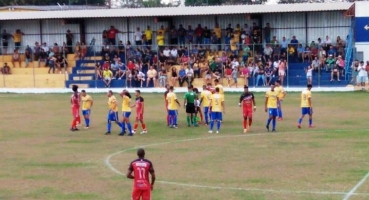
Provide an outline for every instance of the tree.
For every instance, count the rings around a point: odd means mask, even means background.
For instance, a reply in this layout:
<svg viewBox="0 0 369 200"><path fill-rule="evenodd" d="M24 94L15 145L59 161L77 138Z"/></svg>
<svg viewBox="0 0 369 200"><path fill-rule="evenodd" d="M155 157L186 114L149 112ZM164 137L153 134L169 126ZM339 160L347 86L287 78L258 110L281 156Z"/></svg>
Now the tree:
<svg viewBox="0 0 369 200"><path fill-rule="evenodd" d="M68 4L75 5L106 5L106 0L1 0L0 2L0 6L22 5L57 5L57 3L61 4L70 5Z"/></svg>
<svg viewBox="0 0 369 200"><path fill-rule="evenodd" d="M223 0L185 0L185 5L188 6L194 6L209 5L221 5L223 2Z"/></svg>

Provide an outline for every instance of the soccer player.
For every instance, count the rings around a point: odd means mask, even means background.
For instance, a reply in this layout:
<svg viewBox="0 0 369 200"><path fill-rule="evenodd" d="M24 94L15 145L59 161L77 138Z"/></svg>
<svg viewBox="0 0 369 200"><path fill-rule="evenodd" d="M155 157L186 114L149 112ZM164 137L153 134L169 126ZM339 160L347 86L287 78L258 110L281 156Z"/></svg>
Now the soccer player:
<svg viewBox="0 0 369 200"><path fill-rule="evenodd" d="M143 130L141 133L142 134L146 134L147 132L146 125L143 120L144 108L144 100L141 94L140 90L136 90L135 92L136 100L134 105L130 107L136 107L136 121L135 121L133 133L135 133L138 127L138 122L140 122Z"/></svg>
<svg viewBox="0 0 369 200"><path fill-rule="evenodd" d="M113 121L119 126L122 128L122 126L120 122L119 123L118 107L116 98L111 90L109 90L107 94L108 100L108 106L109 110L107 120L107 133L106 131L105 135L110 135L111 133L111 122Z"/></svg>
<svg viewBox="0 0 369 200"><path fill-rule="evenodd" d="M125 131L125 125L127 125L128 131L129 131L128 136L133 136L132 127L129 118L131 114L131 108L130 104L131 100L131 96L129 92L127 90L123 90L120 94L123 100L122 103L122 112L123 118L121 124L121 133L118 135L123 136L124 136L126 132Z"/></svg>
<svg viewBox="0 0 369 200"><path fill-rule="evenodd" d="M195 106L195 118L198 123L200 121L202 124L203 120L203 116L200 104L200 99L199 97L200 93L198 89L196 88L194 88L193 91L194 91L196 95ZM198 118L198 113L200 116L200 118Z"/></svg>
<svg viewBox="0 0 369 200"><path fill-rule="evenodd" d="M134 183L133 188L131 200L151 200L151 192L153 188L155 181L156 178L152 162L144 158L145 157L145 153L144 149L141 148L137 150L137 154L138 158L130 163L126 176L130 179L134 179ZM150 184L149 176L149 172L151 175L151 182ZM134 175L131 174L133 173Z"/></svg>
<svg viewBox="0 0 369 200"><path fill-rule="evenodd" d="M187 116L187 121L188 127L190 127L192 123L194 126L198 126L195 117L194 119L196 111L195 105L195 101L197 97L197 95L193 90L193 86L191 85L189 86L188 87L188 92L185 93L184 98L184 102L183 104L186 110Z"/></svg>
<svg viewBox="0 0 369 200"><path fill-rule="evenodd" d="M225 99L224 94L223 86L221 85L218 79L216 79L214 80L215 86L215 88L219 88L219 94L223 96L223 101ZM223 121L222 115L220 115L220 121Z"/></svg>
<svg viewBox="0 0 369 200"><path fill-rule="evenodd" d="M273 85L271 85L271 90L266 92L265 105L265 112L268 112L269 117L268 118L266 125L267 130L269 131L269 127L271 120L272 122L272 132L275 132L276 130L276 118L278 114L277 111L277 107L279 99L278 98L278 92L274 90L275 86Z"/></svg>
<svg viewBox="0 0 369 200"><path fill-rule="evenodd" d="M209 125L209 112L210 100L212 93L208 90L206 85L203 85L203 91L201 92L200 99L200 105L202 105L204 110L205 122L206 125Z"/></svg>
<svg viewBox="0 0 369 200"><path fill-rule="evenodd" d="M166 84L165 87L166 90L164 94L165 107L167 115L166 114L167 126L169 126L169 121L168 106L167 95L169 92L169 84Z"/></svg>
<svg viewBox="0 0 369 200"><path fill-rule="evenodd" d="M298 124L298 128L301 128L301 124L304 117L307 113L309 116L309 128L313 128L312 123L312 118L313 110L311 98L311 93L312 85L310 84L308 84L306 90L302 91L301 96L301 107L302 115L300 119L299 117Z"/></svg>
<svg viewBox="0 0 369 200"><path fill-rule="evenodd" d="M87 94L85 90L83 90L81 91L82 109L82 113L84 117L85 121L85 129L88 129L90 124L90 119L91 109L93 105L93 101L90 95Z"/></svg>
<svg viewBox="0 0 369 200"><path fill-rule="evenodd" d="M246 132L251 129L252 121L253 111L256 111L256 106L255 99L253 93L249 92L248 87L246 84L244 87L244 93L240 96L239 105L240 107L242 104L243 116L243 123L244 133L248 133Z"/></svg>
<svg viewBox="0 0 369 200"><path fill-rule="evenodd" d="M78 92L78 87L77 85L73 85L72 87L73 95L71 97L70 104L71 102L71 107L73 118L73 119L70 131L78 131L77 124L79 118L80 118L79 114L80 102L80 96Z"/></svg>
<svg viewBox="0 0 369 200"><path fill-rule="evenodd" d="M215 88L215 93L213 94L212 95L210 99L210 104L212 108L210 123L210 126L209 133L213 133L214 120L215 121L217 122L217 129L216 133L219 133L220 127L221 126L222 112L225 113L225 107L224 100L224 96L219 93L220 89L218 88L219 87Z"/></svg>
<svg viewBox="0 0 369 200"><path fill-rule="evenodd" d="M282 106L282 102L286 95L286 92L285 92L280 80L277 80L275 83L276 87L275 85L275 91L279 92L278 93L278 97L279 99L277 107L278 106L277 112L278 110L278 121L283 120Z"/></svg>
<svg viewBox="0 0 369 200"><path fill-rule="evenodd" d="M177 114L178 106L180 106L180 104L175 93L174 92L174 87L172 86L169 87L169 92L166 97L167 103L168 106L167 106L169 118L169 127L172 128L177 128Z"/></svg>

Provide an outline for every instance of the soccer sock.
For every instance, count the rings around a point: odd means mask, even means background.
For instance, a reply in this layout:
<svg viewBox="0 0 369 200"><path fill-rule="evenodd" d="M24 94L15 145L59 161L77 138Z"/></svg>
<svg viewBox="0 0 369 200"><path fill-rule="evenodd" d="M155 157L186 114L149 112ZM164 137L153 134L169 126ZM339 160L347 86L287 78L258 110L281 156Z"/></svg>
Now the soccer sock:
<svg viewBox="0 0 369 200"><path fill-rule="evenodd" d="M253 125L252 124L252 120L253 119L249 118L249 126Z"/></svg>
<svg viewBox="0 0 369 200"><path fill-rule="evenodd" d="M276 119L274 117L272 120L272 129L275 129L276 127Z"/></svg>
<svg viewBox="0 0 369 200"><path fill-rule="evenodd" d="M134 126L134 131L136 131L138 127L138 123L135 123Z"/></svg>
<svg viewBox="0 0 369 200"><path fill-rule="evenodd" d="M309 126L313 125L312 124L312 119L309 119Z"/></svg>
<svg viewBox="0 0 369 200"><path fill-rule="evenodd" d="M174 115L173 118L173 125L175 125L176 127L177 123L177 115Z"/></svg>
<svg viewBox="0 0 369 200"><path fill-rule="evenodd" d="M246 129L247 127L247 120L244 119L243 122L243 128Z"/></svg>
<svg viewBox="0 0 369 200"><path fill-rule="evenodd" d="M273 118L269 118L268 117L266 126L269 126L272 119Z"/></svg>
<svg viewBox="0 0 369 200"><path fill-rule="evenodd" d="M85 125L88 126L88 118L84 118L85 122Z"/></svg>
<svg viewBox="0 0 369 200"><path fill-rule="evenodd" d="M125 132L125 122L121 122L121 132Z"/></svg>
<svg viewBox="0 0 369 200"><path fill-rule="evenodd" d="M77 119L77 123L80 124L81 122L80 116L78 116Z"/></svg>
<svg viewBox="0 0 369 200"><path fill-rule="evenodd" d="M190 120L190 116L187 116L187 122L189 126L191 124Z"/></svg>
<svg viewBox="0 0 369 200"><path fill-rule="evenodd" d="M303 119L301 118L299 118L298 123L299 124L301 124Z"/></svg>
<svg viewBox="0 0 369 200"><path fill-rule="evenodd" d="M146 130L146 124L144 123L140 124L142 125L142 128L145 132Z"/></svg>
<svg viewBox="0 0 369 200"><path fill-rule="evenodd" d="M132 127L130 122L128 122L127 125L129 133L132 133Z"/></svg>
<svg viewBox="0 0 369 200"><path fill-rule="evenodd" d="M72 128L75 128L76 126L76 119L73 119L72 123L71 127L72 125Z"/></svg>
<svg viewBox="0 0 369 200"><path fill-rule="evenodd" d="M107 131L110 132L111 130L111 123L112 122L108 121L107 126Z"/></svg>
<svg viewBox="0 0 369 200"><path fill-rule="evenodd" d="M220 130L221 122L219 121L217 121L217 130L219 131Z"/></svg>
<svg viewBox="0 0 369 200"><path fill-rule="evenodd" d="M215 121L210 121L210 130L213 130L214 122Z"/></svg>

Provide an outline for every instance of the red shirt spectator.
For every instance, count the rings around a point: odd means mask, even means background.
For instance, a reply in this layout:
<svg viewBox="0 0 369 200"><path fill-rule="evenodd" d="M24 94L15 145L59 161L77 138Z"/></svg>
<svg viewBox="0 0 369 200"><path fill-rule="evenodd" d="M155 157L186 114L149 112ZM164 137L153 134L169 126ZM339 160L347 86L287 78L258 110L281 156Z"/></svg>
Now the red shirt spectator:
<svg viewBox="0 0 369 200"><path fill-rule="evenodd" d="M197 28L195 29L195 33L197 37L201 37L203 33L203 29L200 24L199 24Z"/></svg>
<svg viewBox="0 0 369 200"><path fill-rule="evenodd" d="M106 62L104 62L103 67L104 71L106 69L110 69L110 64L107 60Z"/></svg>
<svg viewBox="0 0 369 200"><path fill-rule="evenodd" d="M127 68L132 71L135 67L135 64L131 61L129 61L127 65Z"/></svg>
<svg viewBox="0 0 369 200"><path fill-rule="evenodd" d="M231 68L227 68L226 70L226 74L227 76L231 76L232 74L232 69Z"/></svg>
<svg viewBox="0 0 369 200"><path fill-rule="evenodd" d="M111 26L107 33L108 39L109 44L107 45L116 45L116 40L115 42L116 34L120 32L121 31L117 30L114 26Z"/></svg>

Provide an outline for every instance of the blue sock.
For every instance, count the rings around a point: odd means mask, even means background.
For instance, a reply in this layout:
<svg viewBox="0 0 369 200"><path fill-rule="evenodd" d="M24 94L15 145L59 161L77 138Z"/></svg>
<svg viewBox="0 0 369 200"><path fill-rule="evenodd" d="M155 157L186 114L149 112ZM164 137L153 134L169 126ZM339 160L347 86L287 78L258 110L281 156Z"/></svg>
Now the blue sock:
<svg viewBox="0 0 369 200"><path fill-rule="evenodd" d="M127 123L127 125L129 133L132 133L132 130L131 123Z"/></svg>
<svg viewBox="0 0 369 200"><path fill-rule="evenodd" d="M276 127L276 119L274 117L272 120L272 129L275 129Z"/></svg>
<svg viewBox="0 0 369 200"><path fill-rule="evenodd" d="M111 130L111 123L112 122L108 121L107 126L107 132L110 132Z"/></svg>
<svg viewBox="0 0 369 200"><path fill-rule="evenodd" d="M175 125L176 127L177 123L177 116L175 114L173 117L173 125Z"/></svg>
<svg viewBox="0 0 369 200"><path fill-rule="evenodd" d="M301 124L303 119L304 118L299 118L298 123Z"/></svg>
<svg viewBox="0 0 369 200"><path fill-rule="evenodd" d="M206 112L204 112L205 120L206 124L208 124L208 113Z"/></svg>
<svg viewBox="0 0 369 200"><path fill-rule="evenodd" d="M268 118L267 121L266 126L269 126L272 119L273 118Z"/></svg>
<svg viewBox="0 0 369 200"><path fill-rule="evenodd" d="M121 132L125 132L125 123L123 122L121 122Z"/></svg>
<svg viewBox="0 0 369 200"><path fill-rule="evenodd" d="M211 120L210 123L210 130L213 130L214 123L215 122Z"/></svg>
<svg viewBox="0 0 369 200"><path fill-rule="evenodd" d="M312 124L312 119L309 119L309 126L313 125Z"/></svg>
<svg viewBox="0 0 369 200"><path fill-rule="evenodd" d="M86 125L88 127L89 127L90 121L90 119L88 118L85 119Z"/></svg>
<svg viewBox="0 0 369 200"><path fill-rule="evenodd" d="M217 121L217 130L219 131L221 124L221 122L219 121Z"/></svg>

